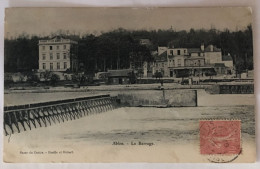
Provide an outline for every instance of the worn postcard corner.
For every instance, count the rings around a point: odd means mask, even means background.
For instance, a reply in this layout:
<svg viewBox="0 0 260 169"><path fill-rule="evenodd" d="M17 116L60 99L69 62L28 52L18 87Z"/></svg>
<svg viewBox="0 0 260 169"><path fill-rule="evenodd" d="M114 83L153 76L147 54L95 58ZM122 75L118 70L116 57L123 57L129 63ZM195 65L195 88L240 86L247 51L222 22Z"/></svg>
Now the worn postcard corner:
<svg viewBox="0 0 260 169"><path fill-rule="evenodd" d="M3 122L4 162L9 163L82 163L121 162L200 163L250 163L256 160L255 126L255 112L252 18L252 9L247 7L205 7L203 8L145 8L86 8L9 8L5 10L4 69L4 103Z"/></svg>

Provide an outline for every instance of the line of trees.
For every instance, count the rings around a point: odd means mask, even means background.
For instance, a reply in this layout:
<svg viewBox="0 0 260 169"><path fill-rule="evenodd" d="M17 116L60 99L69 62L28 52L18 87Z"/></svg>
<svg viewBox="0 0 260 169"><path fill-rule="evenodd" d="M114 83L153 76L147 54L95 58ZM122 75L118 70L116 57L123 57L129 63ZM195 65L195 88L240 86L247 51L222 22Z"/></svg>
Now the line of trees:
<svg viewBox="0 0 260 169"><path fill-rule="evenodd" d="M233 31L228 30L220 31L213 28L209 30L202 29L196 30L191 28L189 31L159 30L137 30L133 31L120 28L112 31L103 33L99 35L87 34L82 36L76 35L70 35L61 31L56 34L63 36L65 38L69 38L78 41L79 45L78 51L80 64L81 66L81 70L91 73L99 71L105 71L108 69L116 69L129 68L130 62L142 59L142 61L152 61L152 57L149 51L157 50L157 46L169 46L191 48L199 48L202 42L206 45L212 44L222 49L222 55L232 54L238 74L247 69L252 70L253 68L253 44L252 27L250 24L245 30ZM4 60L5 72L19 72L32 71L32 69L38 69L38 40L43 39L47 39L50 37L36 36L30 36L23 34L14 39L5 39L5 51ZM143 46L139 44L139 39L150 39L152 43L150 46Z"/></svg>

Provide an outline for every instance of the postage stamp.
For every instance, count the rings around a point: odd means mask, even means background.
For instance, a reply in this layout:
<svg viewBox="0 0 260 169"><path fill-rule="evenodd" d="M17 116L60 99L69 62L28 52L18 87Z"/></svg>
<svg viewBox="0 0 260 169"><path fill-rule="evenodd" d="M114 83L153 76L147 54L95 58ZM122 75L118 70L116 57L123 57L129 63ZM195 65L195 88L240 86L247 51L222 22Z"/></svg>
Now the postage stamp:
<svg viewBox="0 0 260 169"><path fill-rule="evenodd" d="M241 151L241 121L239 120L203 120L201 121L200 122L200 153L203 155L232 155L239 154Z"/></svg>

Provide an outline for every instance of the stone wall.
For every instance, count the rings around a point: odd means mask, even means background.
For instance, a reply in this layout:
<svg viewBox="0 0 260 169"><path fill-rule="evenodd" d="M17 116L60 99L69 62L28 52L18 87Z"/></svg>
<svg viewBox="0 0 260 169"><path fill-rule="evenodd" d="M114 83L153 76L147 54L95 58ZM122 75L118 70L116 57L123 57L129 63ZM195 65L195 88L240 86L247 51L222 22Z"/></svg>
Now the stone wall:
<svg viewBox="0 0 260 169"><path fill-rule="evenodd" d="M197 91L195 90L148 90L144 93L145 92L139 93L138 91L134 92L123 92L119 94L118 95L118 99L120 99L121 104L127 106L134 106L132 107L139 106L153 106L158 107L162 106L177 107L196 107L197 105Z"/></svg>

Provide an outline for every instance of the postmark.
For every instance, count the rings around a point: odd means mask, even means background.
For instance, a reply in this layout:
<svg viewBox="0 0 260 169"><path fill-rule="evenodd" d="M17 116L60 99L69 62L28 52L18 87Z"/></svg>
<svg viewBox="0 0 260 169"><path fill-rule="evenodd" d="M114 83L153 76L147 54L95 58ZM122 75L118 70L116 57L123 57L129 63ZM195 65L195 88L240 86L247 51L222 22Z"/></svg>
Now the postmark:
<svg viewBox="0 0 260 169"><path fill-rule="evenodd" d="M242 151L241 144L241 121L239 120L201 120L200 123L200 154L203 155L208 155L208 160L211 162L221 163L224 162L231 162L235 160Z"/></svg>

